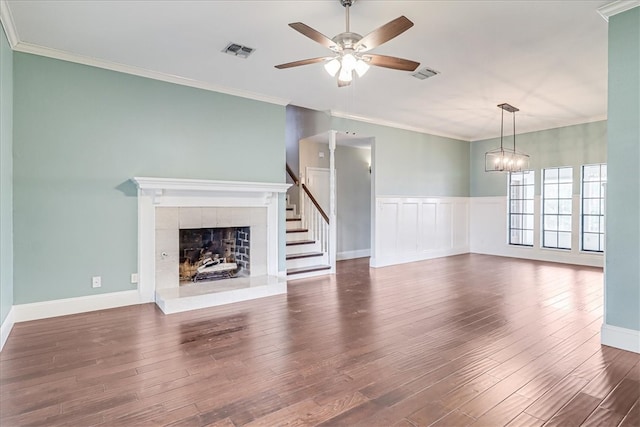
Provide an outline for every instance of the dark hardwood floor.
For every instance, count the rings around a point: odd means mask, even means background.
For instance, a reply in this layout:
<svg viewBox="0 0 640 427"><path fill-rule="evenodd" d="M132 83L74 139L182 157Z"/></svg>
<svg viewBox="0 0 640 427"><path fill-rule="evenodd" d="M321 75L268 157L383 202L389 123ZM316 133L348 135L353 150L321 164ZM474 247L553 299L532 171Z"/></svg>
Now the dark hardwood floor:
<svg viewBox="0 0 640 427"><path fill-rule="evenodd" d="M4 427L29 425L104 426L297 425L432 426L640 426L640 355L600 345L603 291L601 269L470 254L378 269L368 269L368 259L340 262L336 276L290 281L288 295L165 316L152 304L114 309L16 324L0 357L0 425Z"/></svg>

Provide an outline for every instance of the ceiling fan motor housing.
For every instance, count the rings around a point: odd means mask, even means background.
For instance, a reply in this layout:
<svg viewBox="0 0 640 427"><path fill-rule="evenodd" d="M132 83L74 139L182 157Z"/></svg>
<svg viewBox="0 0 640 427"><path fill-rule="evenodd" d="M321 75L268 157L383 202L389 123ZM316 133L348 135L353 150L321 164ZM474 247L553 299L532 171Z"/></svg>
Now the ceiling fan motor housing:
<svg viewBox="0 0 640 427"><path fill-rule="evenodd" d="M351 32L344 32L337 35L332 39L337 45L343 49L353 49L357 42L361 40L362 36L359 34ZM335 50L341 50L340 48Z"/></svg>

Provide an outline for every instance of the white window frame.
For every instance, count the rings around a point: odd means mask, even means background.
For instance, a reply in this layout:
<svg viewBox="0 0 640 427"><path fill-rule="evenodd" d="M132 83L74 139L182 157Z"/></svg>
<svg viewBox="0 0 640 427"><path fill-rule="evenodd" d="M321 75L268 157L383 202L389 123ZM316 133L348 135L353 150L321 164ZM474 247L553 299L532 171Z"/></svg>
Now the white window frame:
<svg viewBox="0 0 640 427"><path fill-rule="evenodd" d="M531 170L517 172L510 172L508 182L508 211L507 215L508 221L508 244L513 246L526 247L534 247L535 219L535 171ZM513 185L513 176L521 176L523 184ZM520 189L521 198L513 198L514 189ZM519 231L519 242L514 242L513 235L515 231ZM531 217L529 218L531 224L530 228L525 227L525 217ZM531 179L529 184L524 184L525 175L531 175ZM530 232L530 243L522 243L526 241L526 232ZM514 227L514 222L520 222L521 228ZM530 213L526 206L530 204L531 208ZM526 197L529 192L531 197ZM514 209L514 206L519 206L519 208Z"/></svg>
<svg viewBox="0 0 640 427"><path fill-rule="evenodd" d="M580 251L590 253L603 254L605 250L604 238L605 239L604 213L605 202L604 185L607 181L607 163L597 163L593 164L582 165L581 169L580 196ZM585 181L585 167L592 167L595 166L600 166L599 176L599 180L595 180ZM598 249L585 249L584 245L585 241L585 234L598 235ZM585 200L599 200L599 214L585 213ZM597 231L585 231L585 217L597 217L599 223ZM599 189L599 197L585 197L585 183L590 183Z"/></svg>
<svg viewBox="0 0 640 427"><path fill-rule="evenodd" d="M565 166L563 167L552 167L542 169L541 184L541 223L540 227L541 231L541 247L545 249L555 249L571 251L573 235L572 231L573 215L573 166ZM561 172L561 171L569 171L569 179L561 180ZM561 236L568 237L568 244L561 244ZM561 227L561 220L568 221L568 227ZM555 172L555 179L547 179L548 174ZM550 211L549 207L555 203L555 212ZM562 212L561 206L564 207L564 212ZM561 194L562 190L566 193Z"/></svg>

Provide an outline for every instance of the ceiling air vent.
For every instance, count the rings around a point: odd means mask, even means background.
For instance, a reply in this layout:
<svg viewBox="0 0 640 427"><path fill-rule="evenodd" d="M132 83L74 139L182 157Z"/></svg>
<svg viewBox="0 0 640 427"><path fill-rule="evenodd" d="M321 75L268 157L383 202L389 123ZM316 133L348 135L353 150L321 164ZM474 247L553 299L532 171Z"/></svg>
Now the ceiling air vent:
<svg viewBox="0 0 640 427"><path fill-rule="evenodd" d="M229 43L223 50L222 52L235 56L247 59L246 58L256 50L250 47L245 46L235 43Z"/></svg>
<svg viewBox="0 0 640 427"><path fill-rule="evenodd" d="M439 72L429 68L423 68L411 74L414 77L421 80L425 80L426 79L434 76L441 73L439 73Z"/></svg>

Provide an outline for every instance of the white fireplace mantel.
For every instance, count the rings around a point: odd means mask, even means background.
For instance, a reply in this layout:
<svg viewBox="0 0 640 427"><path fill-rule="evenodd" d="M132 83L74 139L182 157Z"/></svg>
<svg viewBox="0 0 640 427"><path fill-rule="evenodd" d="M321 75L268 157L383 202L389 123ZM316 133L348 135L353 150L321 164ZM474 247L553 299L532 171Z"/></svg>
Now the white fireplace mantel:
<svg viewBox="0 0 640 427"><path fill-rule="evenodd" d="M190 197L198 196L211 197L254 198L264 198L272 197L280 193L285 193L291 184L278 183L228 181L189 179L178 179L147 177L135 177L131 180L137 185L138 189L144 191L155 199L164 196L182 196L186 195Z"/></svg>
<svg viewBox="0 0 640 427"><path fill-rule="evenodd" d="M278 194L284 194L290 185L285 183L274 183L163 178L149 177L135 177L131 179L138 186L138 286L141 302L152 302L156 301L155 270L155 252L156 208L161 207L266 207L267 215L267 275L278 276L279 257L278 253L279 215Z"/></svg>

